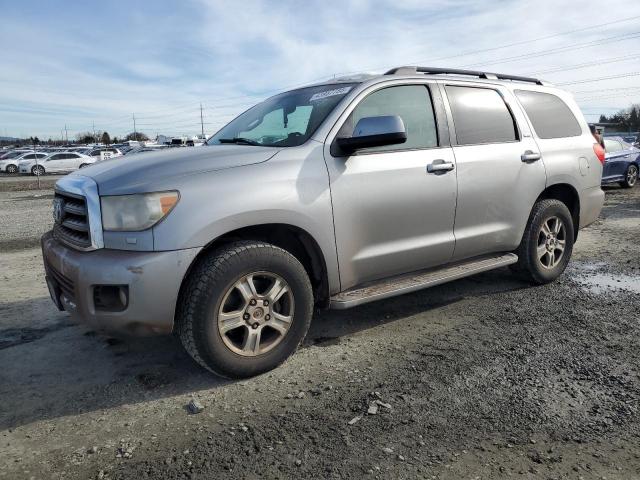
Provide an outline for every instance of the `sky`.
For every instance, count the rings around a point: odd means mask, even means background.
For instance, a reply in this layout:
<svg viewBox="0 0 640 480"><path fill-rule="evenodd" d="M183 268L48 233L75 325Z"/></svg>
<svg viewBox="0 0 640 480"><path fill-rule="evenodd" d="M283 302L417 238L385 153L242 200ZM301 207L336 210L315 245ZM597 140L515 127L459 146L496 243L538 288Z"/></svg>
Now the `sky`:
<svg viewBox="0 0 640 480"><path fill-rule="evenodd" d="M154 138L155 134L180 135L200 133L200 107L202 103L205 134L211 134L246 108L279 91L355 72L381 72L398 65L417 65L467 68L539 77L573 92L589 122L597 120L600 113L610 113L640 102L640 1L486 0L350 0L332 1L254 0L232 1L200 0L142 0L76 1L0 0L0 136L60 138L66 126L69 140L78 133L95 129L119 136L133 131L133 114L136 118L136 129Z"/></svg>

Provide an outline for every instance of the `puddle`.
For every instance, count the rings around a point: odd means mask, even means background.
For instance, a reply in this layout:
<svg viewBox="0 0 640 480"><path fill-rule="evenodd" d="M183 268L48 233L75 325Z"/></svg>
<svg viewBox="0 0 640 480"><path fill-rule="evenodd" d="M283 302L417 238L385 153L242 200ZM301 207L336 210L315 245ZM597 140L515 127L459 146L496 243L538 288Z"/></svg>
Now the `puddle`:
<svg viewBox="0 0 640 480"><path fill-rule="evenodd" d="M586 275L581 275L578 279L582 286L586 288L593 293L600 294L608 293L613 291L622 290L640 293L640 276L633 275L602 273L594 273Z"/></svg>

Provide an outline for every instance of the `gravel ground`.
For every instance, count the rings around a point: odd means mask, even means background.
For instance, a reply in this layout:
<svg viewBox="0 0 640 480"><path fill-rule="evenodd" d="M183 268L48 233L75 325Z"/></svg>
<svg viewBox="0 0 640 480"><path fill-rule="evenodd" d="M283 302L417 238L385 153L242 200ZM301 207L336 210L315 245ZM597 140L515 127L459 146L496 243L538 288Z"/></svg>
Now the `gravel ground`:
<svg viewBox="0 0 640 480"><path fill-rule="evenodd" d="M185 355L175 338L111 339L70 323L47 299L38 249L0 249L0 366L0 478L210 479L215 478L389 478L486 479L503 478L640 479L640 354L639 347L640 266L638 239L640 232L640 189L609 189L601 220L581 232L569 270L555 284L534 288L514 279L505 268L435 288L345 311L318 312L304 346L282 368L253 379L234 383L206 374ZM0 193L3 210L0 229L11 228L20 203L7 193ZM43 199L28 216L33 219L48 217L48 204ZM187 406L193 398L205 409L192 415ZM18 228L5 238L23 239L28 234ZM31 227L33 239L41 230Z"/></svg>

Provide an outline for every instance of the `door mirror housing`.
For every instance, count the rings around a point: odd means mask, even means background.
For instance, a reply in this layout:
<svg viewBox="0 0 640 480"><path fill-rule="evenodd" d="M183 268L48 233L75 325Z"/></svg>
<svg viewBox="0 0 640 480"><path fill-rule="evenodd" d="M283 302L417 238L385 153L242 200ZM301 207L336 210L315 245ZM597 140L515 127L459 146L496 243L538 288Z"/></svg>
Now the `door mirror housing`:
<svg viewBox="0 0 640 480"><path fill-rule="evenodd" d="M352 136L348 137L337 137L336 142L342 151L348 154L352 153L359 149L405 143L407 139L407 135L404 123L400 116L395 115L391 116L385 116L365 117L360 119L354 129Z"/></svg>

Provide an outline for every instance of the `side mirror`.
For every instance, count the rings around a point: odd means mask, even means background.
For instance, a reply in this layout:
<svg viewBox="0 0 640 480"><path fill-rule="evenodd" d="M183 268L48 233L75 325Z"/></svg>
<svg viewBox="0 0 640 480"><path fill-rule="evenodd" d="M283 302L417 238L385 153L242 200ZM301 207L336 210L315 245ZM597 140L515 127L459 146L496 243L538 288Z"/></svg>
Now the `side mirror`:
<svg viewBox="0 0 640 480"><path fill-rule="evenodd" d="M336 141L341 150L346 153L351 153L359 149L405 143L407 139L406 129L402 120L398 115L388 116L365 117L360 119L355 128L351 137L338 137Z"/></svg>

